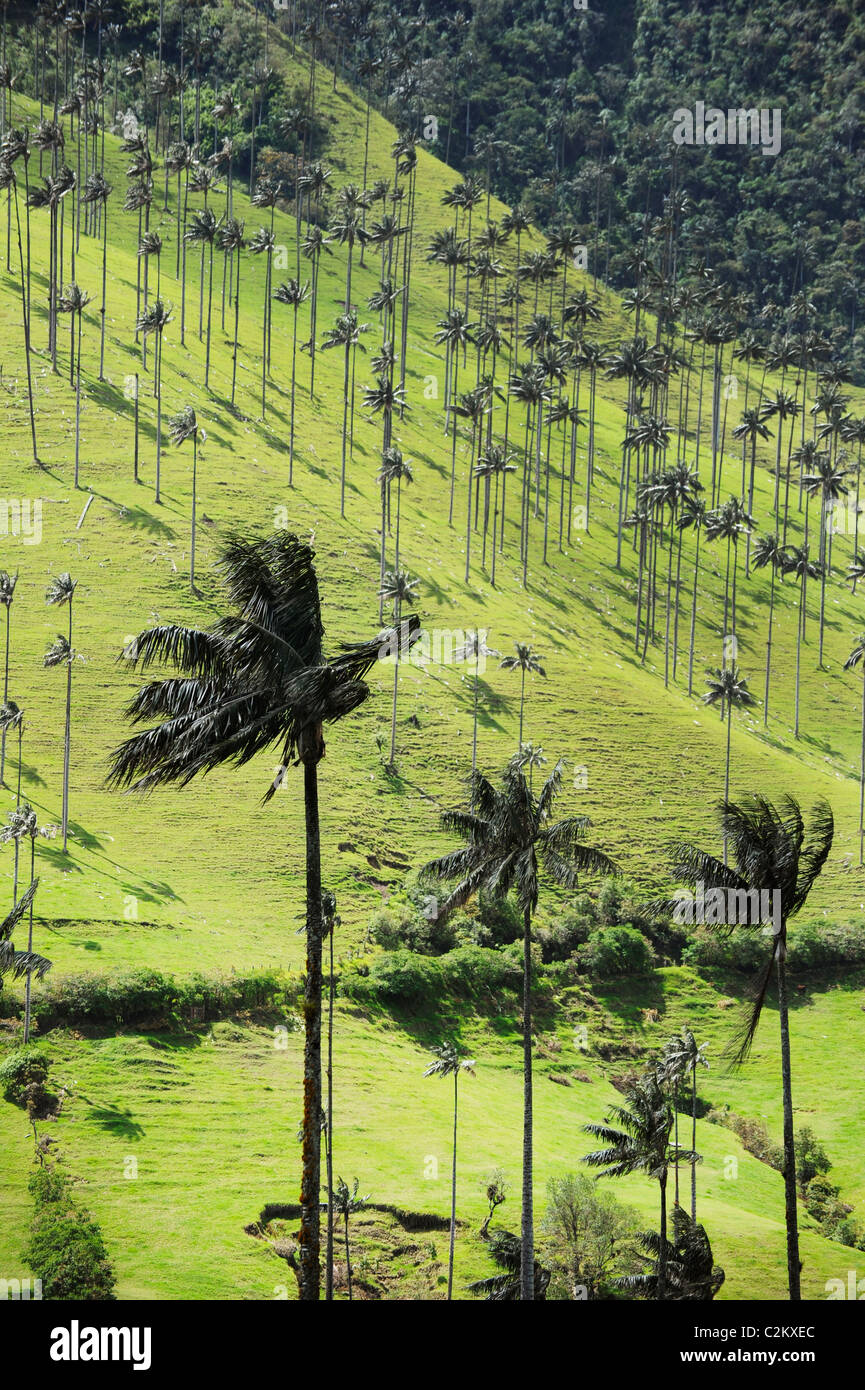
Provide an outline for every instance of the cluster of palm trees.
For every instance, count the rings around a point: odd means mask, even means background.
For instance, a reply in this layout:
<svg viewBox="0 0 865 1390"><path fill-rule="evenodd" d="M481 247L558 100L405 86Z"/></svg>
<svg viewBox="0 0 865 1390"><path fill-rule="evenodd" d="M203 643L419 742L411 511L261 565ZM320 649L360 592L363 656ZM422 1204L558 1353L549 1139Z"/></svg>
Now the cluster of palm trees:
<svg viewBox="0 0 865 1390"><path fill-rule="evenodd" d="M19 575L0 570L0 603L6 614L4 656L3 698L0 702L0 786L6 786L7 741L12 735L16 740L15 806L0 831L0 843L11 844L14 851L12 902L11 911L0 926L0 981L4 974L25 978L24 1043L29 1042L31 1029L31 983L33 977L42 978L51 965L49 960L33 952L33 906L37 885L35 849L38 838L54 838L59 828L52 825L40 825L36 810L22 796L23 742L25 727L24 709L9 695L9 676L12 647L11 618ZM83 658L73 645L73 604L77 583L67 571L52 579L46 591L46 603L53 608L65 607L67 612L67 632L59 634L44 653L44 668L65 670L66 680L63 748L61 837L63 854L68 852L72 697L72 676L75 663ZM21 847L28 839L30 843L30 872L28 887L19 895ZM28 943L25 951L17 951L11 940L14 929L26 914L28 921Z"/></svg>
<svg viewBox="0 0 865 1390"><path fill-rule="evenodd" d="M659 218L647 218L632 267L636 284L623 306L635 319L632 339L601 341L608 306L570 275L582 249L572 227L557 227L541 249L523 207L491 219L489 148L486 181L468 175L444 196L454 221L431 237L425 255L446 274L447 302L434 339L444 351L443 431L450 436L448 523L464 508L465 580L479 567L492 584L511 537L525 588L535 531L542 565L565 553L599 510L598 379L624 385L621 456L602 498L615 519L616 567L634 555L635 651L643 662L662 639L666 686L687 666L687 691L693 693L702 539L724 549L720 660L703 697L728 720L722 861L684 846L674 865L679 876L728 887L782 888L785 930L774 937L739 1054L746 1054L774 971L780 1005L790 1295L799 1289L785 959L787 918L801 907L830 850L832 813L819 806L808 833L795 802L730 801L731 710L754 704L737 658L741 635L737 612L742 548L746 578L771 571L763 719L768 723L776 582L793 577L798 588L795 734L809 582L819 580L818 661L821 666L837 504L856 486L850 584L865 578L858 538L859 479L865 422L849 412L843 372L815 327L815 309L802 292L790 303L791 332L763 343L747 326L752 310L704 265L686 263L679 244L688 198L673 189ZM368 183L370 77L362 180L332 190L332 169L312 155L321 28L314 17L304 32L310 55L308 92L282 119L281 136L293 146L294 179L259 172L254 147L271 78L266 59L248 76L245 103L233 86L220 89L212 112L213 154L203 148L201 94L213 40L192 14L177 73L164 62L161 19L157 63L142 52L129 54L123 76L139 86L144 123L122 143L130 160L124 210L137 218L136 335L156 410L154 501L161 502L163 346L176 311L163 297L163 233L150 226L163 181L163 213L173 181L180 343L197 330L187 266L198 247L197 333L204 350L204 391L217 401L212 371L215 292L234 332L229 409L236 409L245 253L262 262L260 416L268 419L274 302L291 310L289 483L295 481L298 350L308 353L308 405L328 410L316 394L316 352L338 350L342 355L340 512L352 487L378 487L380 496L379 617L392 605L386 629L327 653L312 549L289 532L229 540L221 565L232 610L207 629L168 623L144 631L127 653L132 666L169 665L177 674L142 686L127 708L132 723L150 723L116 750L111 780L118 787L180 786L224 762L242 764L275 743L282 763L267 800L294 764L302 767L306 836L306 938L303 1153L300 1291L304 1301L320 1297L322 1132L328 1190L327 1291L332 1296L334 1222L364 1199L333 1179L332 1096L324 1097L322 1058L323 943L329 931L322 884L318 784L324 725L350 716L371 694L366 679L388 644L395 652L390 761L395 763L399 662L419 635L418 583L401 565L399 526L413 466L394 442L394 422L406 414L419 197L417 133L409 128L392 144L393 177ZM70 27L57 26L53 102L40 90L40 121L32 131L16 128L1 101L0 188L7 190L7 266L14 220L33 459L39 463L32 382L31 211L48 215L46 353L59 373L58 315L70 315L69 381L76 394L74 485L79 486L83 319L91 298L75 280L81 234L98 239L102 251L98 380L105 380L110 185L105 172L107 82L101 6L90 61L86 14L77 55ZM520 673L519 743L498 787L477 768L478 666L469 803L444 817L463 845L425 865L425 877L452 885L439 911L446 916L480 892L514 896L523 918L523 1153L520 1297L534 1298L532 1038L533 992L532 923L544 880L574 891L582 875L614 873L613 860L588 842L588 817L551 818L565 767L560 760L535 792L532 773L547 760L523 739L526 678L546 672L530 643L518 643L501 666ZM683 1033L620 1106L613 1125L591 1127L607 1146L588 1159L608 1172L648 1171L662 1187L657 1297L665 1297L667 1171L692 1164L692 1220L696 1219L694 1110L691 1149L677 1147L678 1093L704 1059L691 1034ZM3 838L15 844L13 912L0 926L0 966L26 978L28 1037L30 979L48 966L31 952L37 818L20 796L23 714L9 697L10 617L16 579L0 574L6 629L0 781L5 771L7 735L18 734L18 796ZM381 329L362 406L382 423L376 478L361 476L354 459L357 359L369 330L353 299L368 257L379 279L365 306ZM68 626L45 655L45 665L67 670L61 837L67 850L75 581L63 574L49 587L48 603L68 606ZM174 444L193 443L189 586L195 592L198 451L205 434L187 403L168 419ZM319 332L321 263L338 248L345 261L344 293L333 325ZM249 201L267 222L250 236L236 208L237 132L249 113ZM775 437L771 523L755 540L759 448ZM276 214L294 207L295 275L275 284ZM467 1061L450 1048L430 1068L457 1081ZM18 897L19 843L31 838L31 886ZM746 373L742 419L729 410L735 365ZM454 1285L456 1107L448 1294ZM863 684L860 831L865 831L865 688ZM14 952L10 933L29 912L28 951ZM679 653L682 606L688 607L688 661ZM731 486L727 437L742 447ZM846 664L865 668L865 636ZM31 182L30 161L38 150L41 182ZM183 97L194 83L194 116Z"/></svg>

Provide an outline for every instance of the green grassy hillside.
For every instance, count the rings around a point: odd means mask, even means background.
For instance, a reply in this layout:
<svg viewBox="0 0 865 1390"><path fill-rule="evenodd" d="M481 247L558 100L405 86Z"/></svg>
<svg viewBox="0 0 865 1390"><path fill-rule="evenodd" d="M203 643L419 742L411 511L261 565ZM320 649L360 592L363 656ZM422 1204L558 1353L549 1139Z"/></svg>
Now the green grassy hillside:
<svg viewBox="0 0 865 1390"><path fill-rule="evenodd" d="M36 942L60 974L146 964L179 974L301 963L304 823L297 773L266 808L259 803L275 768L259 762L144 801L105 790L108 755L128 731L121 712L137 681L118 655L131 635L162 620L208 623L222 608L214 563L224 533L284 525L314 539L332 643L377 631L380 421L363 415L361 387L372 375L358 355L358 404L345 519L339 513L342 365L339 352L316 354L316 400L309 399L307 356L300 365L294 487L288 488L290 313L274 304L274 360L266 419L260 420L262 257L244 256L237 411L229 409L233 311L221 328L216 258L211 391L204 391L204 344L198 340L197 253L191 253L186 345L179 342L180 287L174 278L174 192L153 220L164 237L161 292L174 308L164 347L164 414L191 403L208 435L199 463L198 598L188 588L191 455L165 444L162 504L154 504L155 405L141 376L141 482L132 481L133 415L127 379L142 367L134 338L137 218L120 210L127 157L109 136L105 171L115 190L109 208L106 381L98 382L100 245L83 237L75 278L93 297L85 317L80 491L73 489L74 393L68 382L68 320L61 320L58 376L46 356L47 214L31 211L37 423L41 469L31 459L16 278L0 265L2 495L43 499L42 544L3 535L1 566L20 572L13 611L9 694L26 710L22 789L46 824L60 821L64 685L61 674L41 667L59 617L43 603L49 577L68 569L76 580L70 855L55 840L39 843ZM590 814L595 838L647 890L664 882L667 844L686 834L717 850L712 808L723 789L725 725L699 701L704 666L719 665L725 555L704 544L693 699L680 681L664 690L662 646L642 665L632 650L637 561L629 546L615 569L615 507L625 397L619 384L600 384L598 482L591 529L541 564L541 527L534 525L527 591L521 586L514 504L494 589L476 554L464 583L468 438L459 440L455 528L446 525L451 440L443 433L444 356L432 339L446 308L445 276L421 254L432 233L450 220L440 200L455 174L420 151L406 419L395 422L395 440L414 464L414 482L404 495L400 560L421 580L419 606L428 629L488 628L493 647L531 640L543 656L548 678L530 683L525 736L587 774L587 787L566 785L562 806ZM258 1020L172 1036L122 1031L115 1037L51 1036L58 1076L75 1084L55 1131L117 1258L121 1297L270 1297L286 1271L244 1228L267 1202L297 1198L300 1036L281 1052ZM391 665L372 675L375 698L330 737L320 776L325 880L339 896L343 949L361 942L370 912L443 844L437 811L460 800L471 758L472 692L469 667L401 667L396 774L386 771L375 737L389 738ZM772 721L764 730L761 709L733 724L732 789L830 797L838 823L835 851L808 909L841 920L863 912L857 841L860 677L841 668L861 624L861 601L841 581L853 543L839 536L828 590L825 671L816 671L816 585L812 586L803 662L801 739L792 737L796 596L786 582L776 596ZM338 1013L337 1162L379 1200L441 1213L447 1210L448 1099L444 1088L420 1080L431 1021L372 1019L343 1003ZM731 1299L783 1293L783 1183L723 1129L699 1125L701 1202ZM862 1110L862 1081L853 1056L861 980L811 990L794 1017L796 1106L827 1144L848 1201L865 1200L851 1117ZM479 1057L478 1080L466 1083L458 1283L489 1271L484 1250L471 1235L484 1213L480 1178L498 1163L517 1179L521 1097L516 1023L466 1015L463 1036ZM576 1165L586 1143L579 1130L614 1098L609 1068L590 1056L591 1083L538 1083L538 1197L548 1176ZM731 1024L711 986L675 969L600 1002L616 1026L634 1032L636 1009L661 1004L664 1024L698 1020L718 1056ZM714 1070L705 1085L712 1099L781 1128L773 1013L750 1064L735 1078ZM1 1106L4 1199L0 1267L14 1267L26 1232L29 1135L21 1111ZM483 677L478 763L495 772L516 745L520 683L491 663ZM334 186L361 175L364 104L322 80L321 103ZM760 571L739 583L740 663L761 692L769 576ZM821 1298L826 1278L844 1277L853 1253L809 1233L804 1237L806 1297ZM344 296L345 254L336 247L322 263L318 337L334 322ZM373 112L368 181L391 174L394 130ZM756 516L770 516L772 441L760 447ZM378 282L377 255L354 270L352 296L361 309ZM605 342L632 331L613 296L602 296ZM294 274L294 217L276 212L275 233ZM649 1217L655 1193L635 1178L621 1193ZM237 190L234 209L252 233L266 218ZM272 59L299 80L305 65L274 38ZM376 314L361 312L368 356L378 344ZM561 1009L554 1022L576 1067L570 1021ZM16 93L15 120L35 120L37 108ZM13 854L5 850L0 869L10 897ZM427 1155L440 1159L439 1181L423 1178ZM735 446L724 468L732 486L741 462ZM722 1176L728 1154L740 1160L735 1182ZM6 781L14 779L15 744L9 741ZM127 1157L138 1158L138 1178L123 1177ZM580 436L577 477L585 475L585 439Z"/></svg>

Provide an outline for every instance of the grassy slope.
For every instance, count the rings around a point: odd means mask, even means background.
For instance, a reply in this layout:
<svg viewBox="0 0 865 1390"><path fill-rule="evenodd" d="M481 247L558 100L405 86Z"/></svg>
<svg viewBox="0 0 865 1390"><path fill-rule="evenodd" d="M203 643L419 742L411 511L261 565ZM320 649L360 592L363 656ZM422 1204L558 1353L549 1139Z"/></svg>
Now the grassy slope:
<svg viewBox="0 0 865 1390"><path fill-rule="evenodd" d="M67 335L60 326L61 376L36 357L42 473L30 465L23 381L4 400L3 493L44 497L44 540L38 549L4 540L2 564L22 571L13 616L12 694L26 709L25 790L46 820L59 820L62 713L61 680L39 666L58 623L41 599L49 574L68 567L79 580L75 641L88 663L76 667L71 856L64 861L55 843L41 848L40 941L62 971L146 962L181 971L300 960L302 817L294 783L266 810L257 804L271 768L219 773L183 794L120 802L101 788L107 752L125 733L119 711L134 682L113 661L126 636L159 619L209 620L220 597L210 569L219 533L230 526L265 531L282 505L301 534L314 532L325 583L326 619L334 641L376 625L378 423L358 419L345 522L338 509L341 367L337 353L318 357L316 403L299 390L296 488L287 489L288 326L276 305L275 364L267 424L259 422L261 262L249 256L243 266L239 414L229 414L230 342L214 312L213 397L205 395L192 255L186 348L179 346L179 286L173 282L173 213L164 215L163 292L176 306L165 349L165 412L193 403L209 435L200 470L199 602L187 593L189 457L169 448L163 456L164 505L152 504L154 411L142 390L142 486L131 483L131 404L123 398L124 376L140 368L131 337L135 297L135 218L120 211L126 159L111 140L107 159L113 184L106 384L97 383L99 247L83 240L77 279L94 297L85 325L86 410L82 433L82 482L95 496L80 531L73 528L86 498L70 486L75 400L63 373ZM444 311L443 278L420 258L430 232L448 221L439 199L455 176L421 152L407 417L395 434L416 467L403 518L401 558L422 580L422 610L429 627L489 626L495 646L530 637L545 656L549 679L531 686L525 733L589 772L578 803L594 817L597 837L636 878L657 879L666 842L685 832L712 844L711 805L722 788L724 728L680 689L665 694L657 649L645 670L632 657L635 557L614 571L614 483L622 424L622 392L604 384L600 409L600 482L593 529L543 571L536 542L529 595L519 588L513 519L495 592L477 565L464 585L464 464L453 533L442 520L451 446L442 433L441 403L424 399L422 378L435 374L443 391L443 360L431 337ZM177 1048L169 1085L117 1060L124 1048L149 1056L152 1044L128 1040L63 1049L78 1086L133 1112L155 1179L123 1185L116 1144L75 1100L60 1126L73 1166L89 1173L93 1205L119 1254L123 1292L186 1296L269 1289L273 1268L239 1230L265 1200L286 1194L295 1120L280 1084L287 1061L255 1030L234 1045ZM391 669L372 682L382 692L346 728L332 730L322 780L326 879L339 894L346 939L357 941L370 908L439 842L435 807L457 799L470 752L471 696L460 667L401 673L399 779L385 778L373 738L388 725ZM839 820L838 849L813 901L834 915L860 910L860 875L844 866L855 836L858 681L839 670L859 623L858 604L836 580L828 596L827 672L816 674L816 622L803 661L804 738L795 745L791 732L795 607L785 587L778 606L772 727L737 722L733 737L733 787L830 795ZM443 1180L434 1195L420 1176L423 1153L446 1148L446 1102L433 1085L415 1102L422 1051L401 1036L347 1018L341 1029L341 1107L355 1124L344 1163L381 1197L444 1209ZM781 1288L781 1192L778 1177L745 1157L735 1201L712 1195L711 1230L734 1297ZM516 1176L519 1092L516 1049L501 1050L484 1034L477 1049L492 1056L475 1090L478 1139L472 1138L473 1176L502 1161ZM578 1124L598 1116L613 1092L599 1084L540 1090L538 1182L579 1155ZM849 1119L819 1095L820 1051L797 1047L799 1099L852 1183L854 1149ZM480 764L495 768L516 738L516 681L490 669L480 739ZM321 83L335 184L358 175L362 107ZM742 662L760 691L768 584L763 574L740 586ZM704 547L696 671L716 661L723 557ZM766 1040L737 1087L778 1126L774 1054ZM22 367L14 278L4 274L0 302L7 380ZM34 343L44 348L45 221L33 213ZM321 277L320 334L339 310L345 259L337 250ZM16 1156L13 1183L18 1212L27 1150L19 1116L4 1106L0 1122ZM369 178L390 173L391 128L374 115ZM763 455L756 514L769 515L771 444ZM378 279L375 256L353 278L360 306ZM612 297L605 297L604 338L628 331ZM245 1153L250 1117L273 1106L254 1143L265 1159ZM711 1130L699 1140L716 1156L738 1147L727 1133ZM279 215L276 225L293 273L293 219ZM7 1258L20 1247L21 1225L9 1223L1 1236ZM820 1271L849 1258L817 1241ZM466 1214L479 1212L477 1186L466 1181ZM627 1196L652 1208L649 1188L634 1183ZM250 232L262 219L237 195ZM232 1183L224 1184L227 1145L233 1148ZM815 997L809 1020L836 999ZM253 1083L266 1077L275 1090L262 1098ZM767 1242L752 1240L760 1209ZM837 545L839 567L851 543Z"/></svg>

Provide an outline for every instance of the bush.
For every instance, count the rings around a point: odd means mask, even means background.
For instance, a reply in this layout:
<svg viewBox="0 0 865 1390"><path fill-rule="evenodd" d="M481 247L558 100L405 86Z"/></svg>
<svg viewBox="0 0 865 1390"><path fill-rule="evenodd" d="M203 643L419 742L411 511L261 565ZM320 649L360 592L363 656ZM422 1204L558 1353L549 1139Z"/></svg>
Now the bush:
<svg viewBox="0 0 865 1390"><path fill-rule="evenodd" d="M737 1134L744 1148L755 1157L778 1171L783 1171L783 1149L771 1143L767 1127L763 1121L741 1116L729 1110L713 1110L707 1117L710 1122L720 1124Z"/></svg>
<svg viewBox="0 0 865 1390"><path fill-rule="evenodd" d="M865 926L857 924L842 924L809 921L795 924L791 929L789 943L789 968L793 973L848 966L856 967L865 965Z"/></svg>
<svg viewBox="0 0 865 1390"><path fill-rule="evenodd" d="M471 998L505 988L518 988L521 978L521 964L516 962L509 950L494 951L475 946L458 947L441 958L425 957L406 950L389 952L374 958L366 974L353 970L346 970L340 979L339 994L358 1002L399 1002L405 1004L430 1004L450 995Z"/></svg>
<svg viewBox="0 0 865 1390"><path fill-rule="evenodd" d="M767 941L760 931L734 929L728 935L707 931L699 931L682 951L682 963L697 969L711 968L753 974L765 962L767 954Z"/></svg>
<svg viewBox="0 0 865 1390"><path fill-rule="evenodd" d="M788 967L791 972L798 973L844 967L860 967L865 965L865 925L812 921L792 924L789 939ZM710 931L699 931L682 950L682 962L697 968L716 968L752 974L765 962L768 946L767 938L760 930L734 929L728 936Z"/></svg>
<svg viewBox="0 0 865 1390"><path fill-rule="evenodd" d="M847 1214L848 1208L838 1201L839 1188L824 1175L818 1174L811 1178L805 1186L805 1206L809 1214L822 1225L828 1221L834 1221Z"/></svg>
<svg viewBox="0 0 865 1390"><path fill-rule="evenodd" d="M538 929L536 935L542 949L542 958L545 963L567 961L575 954L579 947L589 941L591 922L586 916L574 911L563 914L551 927Z"/></svg>
<svg viewBox="0 0 865 1390"><path fill-rule="evenodd" d="M593 932L586 943L578 948L576 954L581 970L597 978L603 979L621 976L646 974L653 968L654 960L651 948L643 936L631 927L624 925L604 927Z"/></svg>
<svg viewBox="0 0 865 1390"><path fill-rule="evenodd" d="M29 1047L14 1051L0 1063L0 1085L4 1099L18 1105L26 1105L28 1088L33 1087L43 1088L48 1076L49 1064L47 1056L36 1048Z"/></svg>
<svg viewBox="0 0 865 1390"><path fill-rule="evenodd" d="M436 956L444 954L456 946L458 929L466 924L464 919L433 919L404 906L398 913L386 908L378 909L370 918L369 929L373 940L385 950L390 952L407 949L423 955Z"/></svg>
<svg viewBox="0 0 865 1390"><path fill-rule="evenodd" d="M100 1301L113 1299L116 1278L98 1225L84 1208L77 1203L68 1180L57 1169L46 1165L35 1170L30 1179L29 1188L36 1205L28 1245L23 1255L34 1275L42 1281L43 1297L52 1300Z"/></svg>
<svg viewBox="0 0 865 1390"><path fill-rule="evenodd" d="M521 914L517 905L511 897L493 897L482 890L479 895L477 905L479 921L490 934L490 944L498 946L509 944L523 936L523 923Z"/></svg>
<svg viewBox="0 0 865 1390"><path fill-rule="evenodd" d="M125 1024L144 1019L156 1018L192 1022L209 1020L237 1010L286 1005L293 995L291 978L278 970L261 970L245 975L210 977L196 974L180 982L155 970L141 968L132 971L103 975L89 973L68 976L52 981L34 1002L33 1012L41 1021L53 1024L72 1025L84 1022L99 1024Z"/></svg>
<svg viewBox="0 0 865 1390"><path fill-rule="evenodd" d="M806 1187L813 1178L828 1172L832 1165L825 1149L809 1127L804 1127L794 1135L794 1147L797 1179L801 1187Z"/></svg>

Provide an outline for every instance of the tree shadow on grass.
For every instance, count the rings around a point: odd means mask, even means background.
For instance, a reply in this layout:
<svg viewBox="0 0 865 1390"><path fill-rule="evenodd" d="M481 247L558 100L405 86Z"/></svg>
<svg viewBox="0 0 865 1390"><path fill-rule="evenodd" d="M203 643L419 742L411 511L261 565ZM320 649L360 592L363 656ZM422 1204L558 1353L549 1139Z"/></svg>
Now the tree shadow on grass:
<svg viewBox="0 0 865 1390"><path fill-rule="evenodd" d="M131 525L136 529L164 539L174 539L177 533L169 524L161 520L142 506L122 506L120 513L121 519Z"/></svg>
<svg viewBox="0 0 865 1390"><path fill-rule="evenodd" d="M96 1123L102 1129L115 1136L130 1139L142 1138L145 1133L144 1128L134 1119L130 1110L112 1106L99 1105L88 1101L89 1107L88 1118Z"/></svg>

